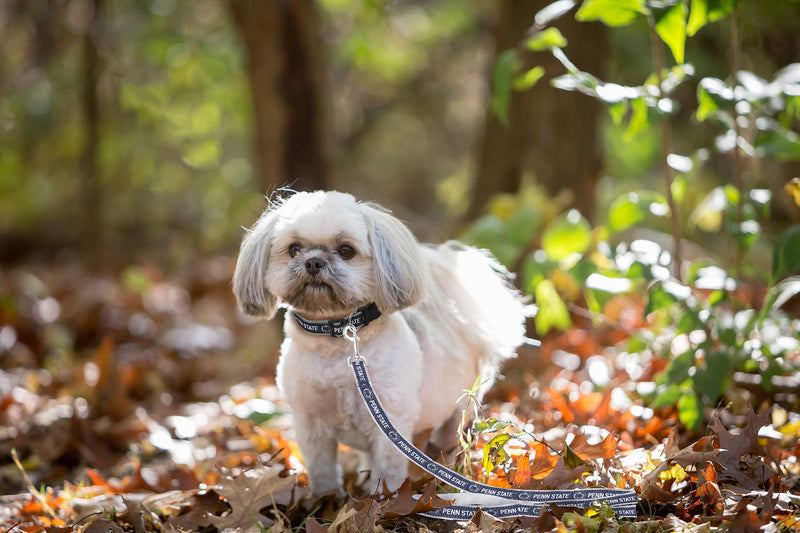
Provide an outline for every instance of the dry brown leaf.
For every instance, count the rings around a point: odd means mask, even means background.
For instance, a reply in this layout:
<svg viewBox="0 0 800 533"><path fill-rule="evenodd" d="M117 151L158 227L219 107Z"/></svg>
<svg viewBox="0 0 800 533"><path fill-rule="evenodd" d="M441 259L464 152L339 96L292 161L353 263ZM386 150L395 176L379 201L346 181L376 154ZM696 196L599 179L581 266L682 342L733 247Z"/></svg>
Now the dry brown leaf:
<svg viewBox="0 0 800 533"><path fill-rule="evenodd" d="M660 499L666 494L654 487L658 487L659 477L660 473L672 467L676 463L684 467L691 465L695 465L701 468L708 460L712 460L717 457L719 450L712 449L708 437L704 437L693 444L668 457L654 469L644 476L638 486L637 492L641 494L655 495L659 496L656 501L670 501Z"/></svg>
<svg viewBox="0 0 800 533"><path fill-rule="evenodd" d="M354 524L349 520L354 517L358 512L352 507L346 506L340 509L330 526L328 528L329 533L343 533L348 532L354 529Z"/></svg>
<svg viewBox="0 0 800 533"><path fill-rule="evenodd" d="M505 531L506 523L490 514L479 509L477 509L475 514L464 531L466 533L498 533Z"/></svg>
<svg viewBox="0 0 800 533"><path fill-rule="evenodd" d="M446 500L439 498L436 492L435 482L431 481L426 486L421 497L415 500L410 480L406 480L398 491L397 496L388 503L383 510L383 516L386 518L395 518L421 512L444 508L452 504L451 500Z"/></svg>
<svg viewBox="0 0 800 533"><path fill-rule="evenodd" d="M234 478L227 478L214 490L225 499L231 507L231 511L223 516L209 516L210 522L222 532L229 530L246 533L262 533L259 524L271 524L272 520L261 514L260 509L274 504L277 497L284 492L290 492L296 481L295 476L279 477L284 468L278 466L274 467L259 466Z"/></svg>
<svg viewBox="0 0 800 533"><path fill-rule="evenodd" d="M329 529L323 526L313 517L309 517L305 523L306 533L328 533Z"/></svg>
<svg viewBox="0 0 800 533"><path fill-rule="evenodd" d="M721 481L732 480L749 490L756 489L778 473L762 459L767 455L764 449L758 442L758 432L760 428L770 423L770 411L766 410L757 416L751 407L747 423L740 433L734 435L724 427L719 418L716 419L712 428L717 435L720 448L717 460L723 468L719 476Z"/></svg>
<svg viewBox="0 0 800 533"><path fill-rule="evenodd" d="M111 520L103 517L96 517L83 529L83 533L125 533L124 529Z"/></svg>
<svg viewBox="0 0 800 533"><path fill-rule="evenodd" d="M374 531L377 520L382 516L382 508L380 504L373 499L369 499L358 502L361 506L354 517L354 525L357 531Z"/></svg>
<svg viewBox="0 0 800 533"><path fill-rule="evenodd" d="M563 457L559 456L555 466L552 472L542 480L542 487L548 489L556 489L567 483L571 483L579 479L582 474L592 469L588 464L584 463L576 467L571 469L566 466Z"/></svg>

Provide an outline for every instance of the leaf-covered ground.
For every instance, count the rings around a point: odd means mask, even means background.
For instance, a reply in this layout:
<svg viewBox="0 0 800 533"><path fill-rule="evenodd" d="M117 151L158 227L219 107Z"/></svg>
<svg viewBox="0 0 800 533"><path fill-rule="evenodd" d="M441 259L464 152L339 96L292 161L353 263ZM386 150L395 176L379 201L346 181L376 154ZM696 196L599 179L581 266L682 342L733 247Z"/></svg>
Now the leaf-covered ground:
<svg viewBox="0 0 800 533"><path fill-rule="evenodd" d="M418 517L414 512L448 505L440 496L445 490L416 469L397 495L369 494L357 487L357 471L347 477L348 497L311 496L287 412L271 379L280 339L280 325L246 322L236 313L229 286L230 261L213 258L170 280L155 267L136 266L113 276L90 275L72 262L50 267L32 265L0 271L0 531L49 532L320 531L790 531L800 529L800 395L797 376L785 376L768 391L752 387L747 375L736 376L720 408L706 413L710 422L701 432L687 432L672 405L653 410L641 400L667 362L650 349L629 354L618 347L634 333L648 327L642 302L630 296L617 296L605 305L602 320L574 317L577 326L565 333L547 335L540 349L526 347L506 367L452 466L493 485L538 489L600 486L634 488L640 499L638 520L619 520L603 505L590 509L552 508L540 517L501 521L479 511L471 522L447 522ZM354 453L341 449L346 463ZM787 362L797 366L796 350Z"/></svg>

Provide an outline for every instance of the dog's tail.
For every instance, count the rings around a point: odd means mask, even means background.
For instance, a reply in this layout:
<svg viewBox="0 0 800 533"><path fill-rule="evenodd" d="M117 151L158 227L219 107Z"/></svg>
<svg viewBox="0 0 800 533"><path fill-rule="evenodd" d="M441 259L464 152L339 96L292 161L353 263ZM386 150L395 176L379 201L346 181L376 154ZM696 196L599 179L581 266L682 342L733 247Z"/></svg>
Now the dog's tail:
<svg viewBox="0 0 800 533"><path fill-rule="evenodd" d="M469 339L471 345L480 349L483 367L496 369L501 360L515 355L516 348L527 341L525 319L531 312L531 308L513 285L513 278L506 268L487 252L453 241L437 246L438 261L431 266L434 281L446 296L449 308L442 311L450 316L452 325L460 330L460 335Z"/></svg>

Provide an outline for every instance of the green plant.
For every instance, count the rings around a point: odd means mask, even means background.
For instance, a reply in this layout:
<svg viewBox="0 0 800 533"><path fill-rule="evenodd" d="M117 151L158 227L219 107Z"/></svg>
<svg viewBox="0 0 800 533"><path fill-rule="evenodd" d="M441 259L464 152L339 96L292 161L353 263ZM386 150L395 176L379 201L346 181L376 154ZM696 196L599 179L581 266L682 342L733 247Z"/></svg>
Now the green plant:
<svg viewBox="0 0 800 533"><path fill-rule="evenodd" d="M800 160L800 136L794 129L800 116L800 64L791 64L777 71L770 82L740 68L740 6L736 0L673 0L665 2L629 0L560 0L539 11L528 37L516 47L500 55L493 77L492 109L502 123L506 118L512 90L527 90L546 76L543 67L526 65L527 53L549 51L566 71L549 81L555 89L580 92L606 104L613 126L624 129L623 140L631 143L643 132L657 127L661 145L662 191L642 190L622 195L609 205L603 224L593 225L575 210L559 210L526 189L515 198L504 196L467 230L465 239L489 248L505 264L520 274L520 287L535 298L540 310L534 322L539 335L572 327L576 313L601 322L604 305L620 292L644 300L648 327L643 334L630 337L626 350L653 350L669 360L666 369L655 378L654 392L648 397L653 407L676 405L681 422L697 430L705 420L704 408L716 406L731 389L735 372L759 374L762 388L769 390L771 376L793 371L785 356L798 349L798 323L779 309L800 291L800 248L800 225L787 228L772 243L763 230L770 216L771 191L748 186L746 173L757 159ZM640 85L624 85L603 81L575 65L565 52L568 42L553 23L577 7L574 17L580 21L599 21L614 28L644 21L649 31L652 71ZM694 88L698 100L691 116L696 122L713 124L721 130L710 146L696 146L685 155L672 152L671 136L679 105L675 92L696 76L696 68L686 61L686 43L707 25L724 19L730 21L730 79L702 76ZM687 235L723 232L733 244L721 267L709 262L684 263L681 242ZM742 281L745 256L760 242L759 249L772 248L772 269L766 277L751 267L747 273L767 283L760 309L742 298L739 289L749 286L758 292L759 282ZM732 177L724 177L693 207L686 202L686 191L701 172L712 172L706 163L712 158L728 158ZM658 225L667 216L673 244L669 254L657 243L641 239L626 244L624 231L641 225ZM675 64L668 67L661 49L666 45ZM692 212L684 224L679 211Z"/></svg>

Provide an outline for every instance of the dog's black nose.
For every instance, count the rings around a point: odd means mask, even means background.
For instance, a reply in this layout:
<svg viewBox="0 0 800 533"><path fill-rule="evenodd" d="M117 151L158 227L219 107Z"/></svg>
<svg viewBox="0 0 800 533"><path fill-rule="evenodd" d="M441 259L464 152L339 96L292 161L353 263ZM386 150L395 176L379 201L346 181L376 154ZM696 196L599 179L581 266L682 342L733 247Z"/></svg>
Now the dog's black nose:
<svg viewBox="0 0 800 533"><path fill-rule="evenodd" d="M321 258L317 257L313 257L306 260L305 264L305 268L308 273L312 275L318 273L324 266L325 268L326 262Z"/></svg>

